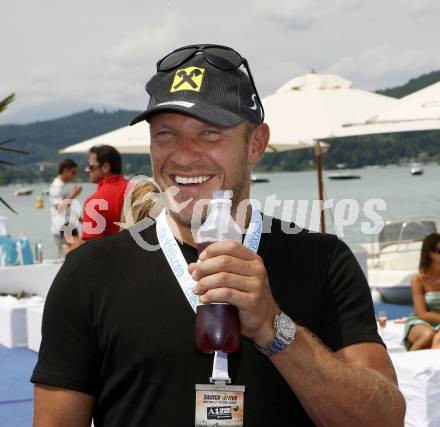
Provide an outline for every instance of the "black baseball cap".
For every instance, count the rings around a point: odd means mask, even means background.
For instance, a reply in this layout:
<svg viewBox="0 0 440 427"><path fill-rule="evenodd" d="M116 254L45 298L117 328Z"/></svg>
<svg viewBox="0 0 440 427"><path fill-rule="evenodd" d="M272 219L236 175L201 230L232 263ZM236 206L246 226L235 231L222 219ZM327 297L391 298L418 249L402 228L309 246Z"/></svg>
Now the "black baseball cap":
<svg viewBox="0 0 440 427"><path fill-rule="evenodd" d="M202 53L198 53L173 70L159 71L146 83L146 90L150 96L149 104L146 110L131 121L130 126L144 120L150 121L152 115L165 112L177 112L188 115L222 128L229 128L237 125L246 119L255 124L261 123L263 119L262 111L260 107L258 94L247 73L240 68L229 70L223 70L214 66L206 60Z"/></svg>

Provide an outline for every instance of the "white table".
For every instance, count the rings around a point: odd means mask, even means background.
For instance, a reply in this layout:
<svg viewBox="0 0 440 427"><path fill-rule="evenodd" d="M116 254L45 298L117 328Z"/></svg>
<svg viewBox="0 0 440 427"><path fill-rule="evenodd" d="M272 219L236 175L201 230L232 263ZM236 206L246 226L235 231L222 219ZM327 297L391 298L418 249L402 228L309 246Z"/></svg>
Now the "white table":
<svg viewBox="0 0 440 427"><path fill-rule="evenodd" d="M39 352L41 341L41 330L43 311L44 305L35 307L31 307L27 309L27 346L31 351Z"/></svg>
<svg viewBox="0 0 440 427"><path fill-rule="evenodd" d="M52 283L55 276L62 265L62 263L56 263L47 261L41 264L24 265L14 266L0 266L0 292L11 293L18 293L23 291L45 297Z"/></svg>
<svg viewBox="0 0 440 427"><path fill-rule="evenodd" d="M43 307L43 298L39 297L33 297L29 299L22 299L18 300L12 297L0 297L0 343L6 347L11 348L15 347L26 346L28 342L27 327L27 310L31 307Z"/></svg>
<svg viewBox="0 0 440 427"><path fill-rule="evenodd" d="M384 330L379 329L379 333L381 336L387 348L388 353L405 352L406 350L402 343L403 332L405 324L401 323L395 323L391 320L388 320L386 326Z"/></svg>
<svg viewBox="0 0 440 427"><path fill-rule="evenodd" d="M395 367L399 383L399 387L405 397L407 408L405 423L406 427L440 427L440 350L421 350L412 352L398 353L392 353L390 356Z"/></svg>

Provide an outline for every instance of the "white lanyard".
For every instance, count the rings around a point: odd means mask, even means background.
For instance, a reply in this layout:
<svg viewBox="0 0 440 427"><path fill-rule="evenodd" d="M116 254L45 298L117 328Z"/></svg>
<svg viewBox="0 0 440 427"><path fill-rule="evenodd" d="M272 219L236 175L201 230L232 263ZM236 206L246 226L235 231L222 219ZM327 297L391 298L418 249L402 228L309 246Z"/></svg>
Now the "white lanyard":
<svg viewBox="0 0 440 427"><path fill-rule="evenodd" d="M164 254L183 292L194 312L196 312L196 298L192 290L196 284L194 280L188 272L188 265L180 249L166 219L166 214L164 209L156 219L156 231L159 243ZM261 211L252 208L251 220L248 227L243 244L253 252L257 252L261 237L263 224ZM229 382L227 354L222 352L215 352L213 371L211 381L224 381Z"/></svg>

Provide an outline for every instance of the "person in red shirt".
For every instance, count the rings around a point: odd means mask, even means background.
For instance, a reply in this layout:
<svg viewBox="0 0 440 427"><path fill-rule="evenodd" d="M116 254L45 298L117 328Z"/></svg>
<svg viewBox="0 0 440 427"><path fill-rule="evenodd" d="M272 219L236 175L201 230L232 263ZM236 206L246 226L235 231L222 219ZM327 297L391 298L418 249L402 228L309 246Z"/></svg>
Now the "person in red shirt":
<svg viewBox="0 0 440 427"><path fill-rule="evenodd" d="M69 247L68 252L80 246L88 240L102 237L109 234L117 233L120 229L119 223L124 202L124 197L128 182L122 175L122 161L120 153L113 146L103 145L92 147L89 151L89 157L87 166L85 170L89 175L90 181L98 185L97 191L87 198L84 204L82 219L82 228L83 230L81 238L67 240Z"/></svg>
<svg viewBox="0 0 440 427"><path fill-rule="evenodd" d="M122 161L120 153L112 146L104 145L92 147L89 151L89 160L85 171L89 173L90 181L98 184L97 191L94 193L85 201L83 211L83 226L82 239L85 240L99 238L106 235L118 232L120 228L119 224L124 201L124 195L128 182L122 175Z"/></svg>

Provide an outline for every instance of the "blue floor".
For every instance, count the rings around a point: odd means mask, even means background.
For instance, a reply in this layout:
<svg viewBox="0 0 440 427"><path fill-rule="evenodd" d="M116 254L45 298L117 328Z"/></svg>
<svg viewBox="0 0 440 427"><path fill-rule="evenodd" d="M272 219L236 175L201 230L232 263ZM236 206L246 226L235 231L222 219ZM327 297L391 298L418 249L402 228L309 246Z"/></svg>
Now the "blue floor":
<svg viewBox="0 0 440 427"><path fill-rule="evenodd" d="M10 349L0 346L0 427L32 427L33 401L33 386L29 381L31 375L37 359L37 354L26 348L20 348Z"/></svg>

